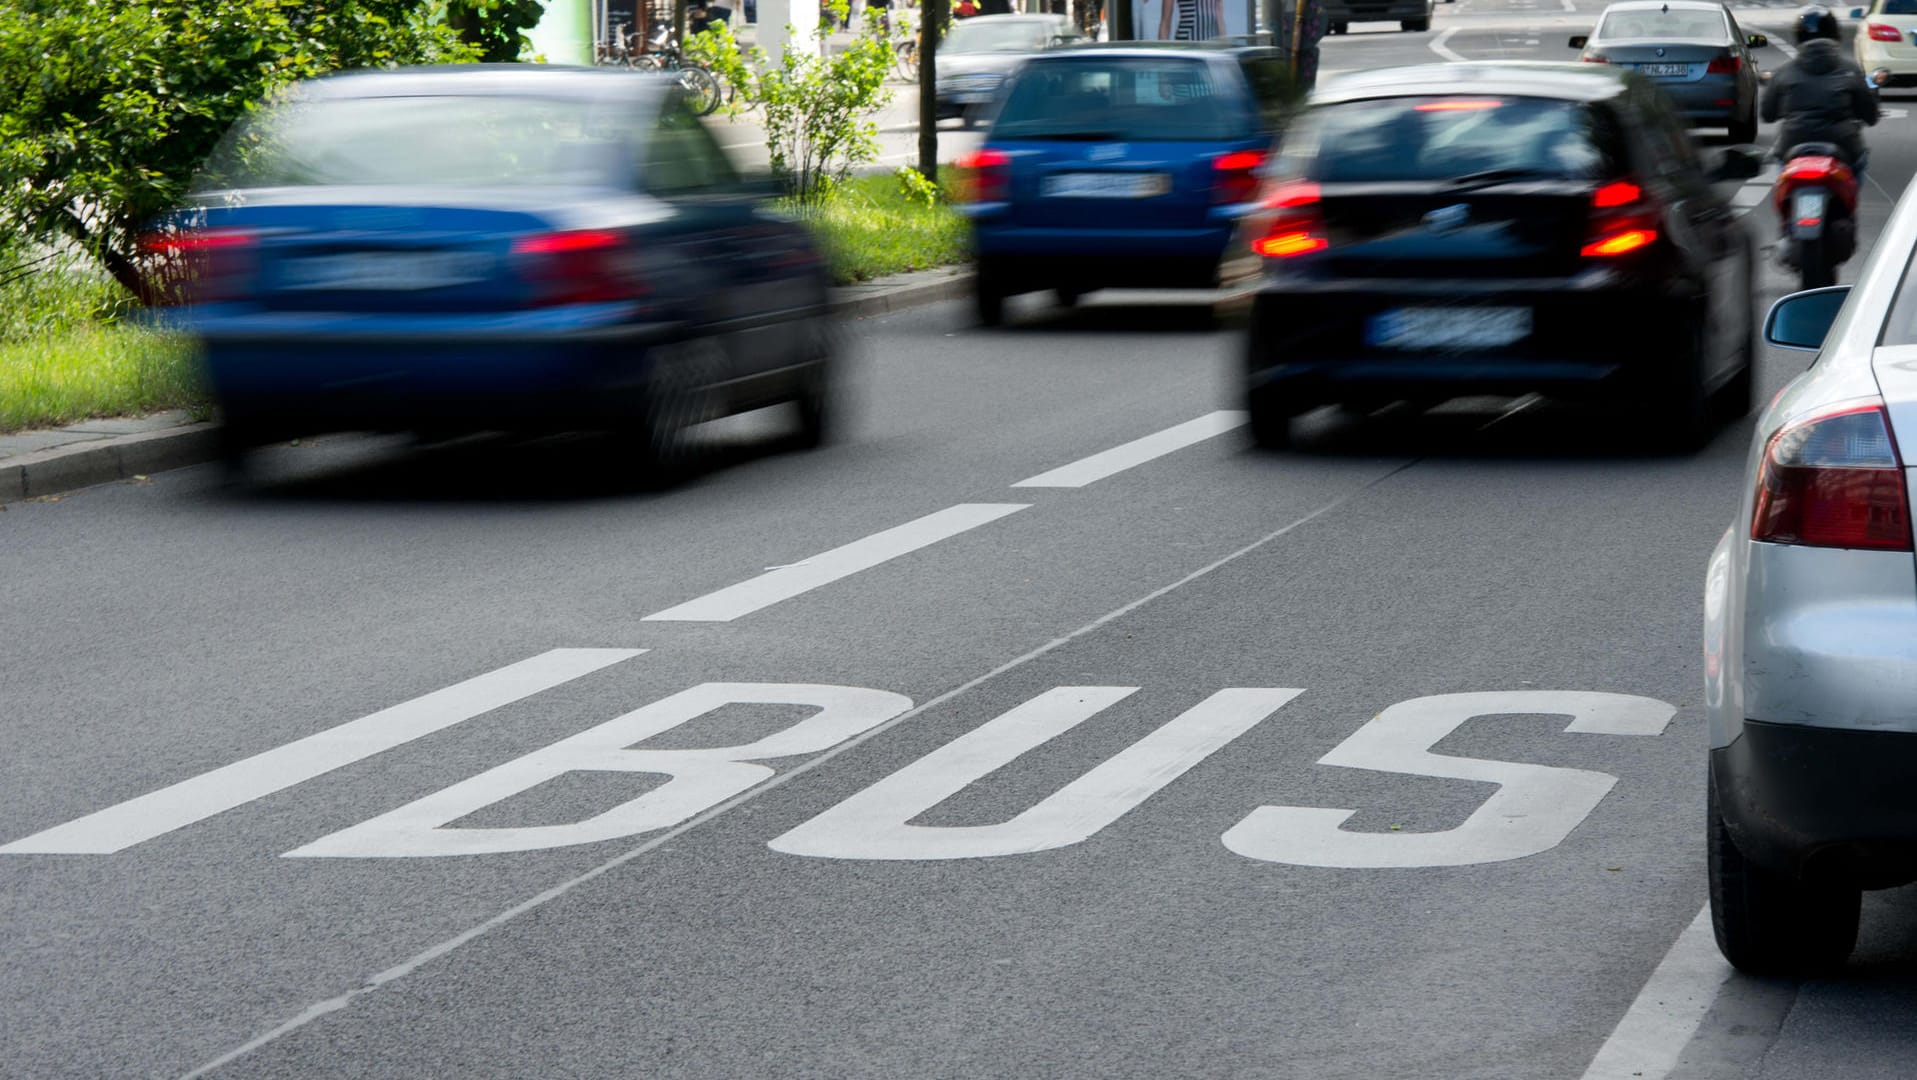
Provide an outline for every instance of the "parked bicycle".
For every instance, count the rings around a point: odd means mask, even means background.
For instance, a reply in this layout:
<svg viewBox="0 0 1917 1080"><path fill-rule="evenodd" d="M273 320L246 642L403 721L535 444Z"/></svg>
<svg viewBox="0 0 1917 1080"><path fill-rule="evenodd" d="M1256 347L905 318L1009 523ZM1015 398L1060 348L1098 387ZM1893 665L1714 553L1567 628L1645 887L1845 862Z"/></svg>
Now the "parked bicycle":
<svg viewBox="0 0 1917 1080"><path fill-rule="evenodd" d="M676 72L687 96L688 103L696 115L705 116L715 112L724 99L724 89L715 75L704 67L684 59L681 47L668 24L661 24L647 41L645 50L634 60L634 66L642 70Z"/></svg>

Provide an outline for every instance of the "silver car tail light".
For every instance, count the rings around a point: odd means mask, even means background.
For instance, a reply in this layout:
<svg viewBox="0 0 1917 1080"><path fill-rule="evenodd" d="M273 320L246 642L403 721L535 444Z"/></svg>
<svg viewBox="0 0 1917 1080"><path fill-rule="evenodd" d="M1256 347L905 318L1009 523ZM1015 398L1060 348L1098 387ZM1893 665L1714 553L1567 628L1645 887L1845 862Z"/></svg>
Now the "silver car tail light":
<svg viewBox="0 0 1917 1080"><path fill-rule="evenodd" d="M1849 403L1782 427L1768 441L1761 465L1751 539L1773 543L1820 547L1900 551L1912 551L1909 501L1901 462L1882 401Z"/></svg>

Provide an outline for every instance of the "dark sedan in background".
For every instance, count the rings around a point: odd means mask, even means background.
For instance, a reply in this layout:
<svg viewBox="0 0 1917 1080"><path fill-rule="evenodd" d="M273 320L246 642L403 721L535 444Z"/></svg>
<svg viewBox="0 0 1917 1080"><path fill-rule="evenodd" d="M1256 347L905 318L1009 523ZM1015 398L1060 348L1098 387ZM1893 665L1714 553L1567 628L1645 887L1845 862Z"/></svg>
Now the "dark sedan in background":
<svg viewBox="0 0 1917 1080"><path fill-rule="evenodd" d="M179 319L199 338L234 460L258 443L328 430L612 430L630 439L635 467L666 474L685 456L685 427L726 413L793 401L807 442L823 436L830 346L827 271L806 231L766 210L682 101L672 78L512 64L332 76L308 83L230 132L188 206L147 238L155 268L184 305Z"/></svg>
<svg viewBox="0 0 1917 1080"><path fill-rule="evenodd" d="M1581 61L1626 67L1654 80L1673 100L1680 114L1695 127L1727 127L1733 143L1753 143L1758 127L1759 72L1749 50L1769 44L1763 35L1743 33L1729 9L1714 0L1630 0L1606 7L1592 35L1571 37L1569 47L1581 49Z"/></svg>
<svg viewBox="0 0 1917 1080"><path fill-rule="evenodd" d="M1401 399L1430 403L1475 394L1619 399L1635 407L1638 431L1671 444L1695 443L1708 433L1716 404L1739 415L1749 410L1753 359L1753 242L1712 187L1713 179L1754 176L1760 162L1747 148L1729 148L1707 168L1666 99L1650 81L1626 70L1584 65L1452 64L1347 77L1320 89L1288 135L1272 168L1251 247L1265 259L1247 353L1248 405L1255 437L1269 447L1289 441L1290 417L1326 403L1371 406Z"/></svg>

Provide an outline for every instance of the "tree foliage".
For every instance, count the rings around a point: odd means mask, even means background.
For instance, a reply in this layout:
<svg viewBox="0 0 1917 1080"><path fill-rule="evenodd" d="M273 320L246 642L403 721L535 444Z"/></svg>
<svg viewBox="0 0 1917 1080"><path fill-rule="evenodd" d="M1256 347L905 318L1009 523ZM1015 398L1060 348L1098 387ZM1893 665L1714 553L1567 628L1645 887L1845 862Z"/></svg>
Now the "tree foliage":
<svg viewBox="0 0 1917 1080"><path fill-rule="evenodd" d="M69 240L93 256L124 285L141 292L137 237L150 220L176 205L198 166L233 122L287 83L341 69L472 59L475 51L435 17L431 0L140 0L6 0L0 3L0 224L8 233L39 241Z"/></svg>
<svg viewBox="0 0 1917 1080"><path fill-rule="evenodd" d="M780 64L772 65L760 47L743 54L724 22L692 39L687 54L730 82L738 91L729 107L734 114L749 108L760 109L772 171L794 195L807 202L821 198L846 179L854 167L877 159L879 147L874 115L890 101L891 90L884 84L894 62L893 49L875 20L868 20L864 32L845 50L825 56L830 23L821 19L815 51L788 45ZM842 15L845 0L834 0Z"/></svg>
<svg viewBox="0 0 1917 1080"><path fill-rule="evenodd" d="M509 62L517 60L531 43L525 31L535 26L545 12L542 0L447 0L447 22L459 33L462 40L477 50L479 60L486 62Z"/></svg>

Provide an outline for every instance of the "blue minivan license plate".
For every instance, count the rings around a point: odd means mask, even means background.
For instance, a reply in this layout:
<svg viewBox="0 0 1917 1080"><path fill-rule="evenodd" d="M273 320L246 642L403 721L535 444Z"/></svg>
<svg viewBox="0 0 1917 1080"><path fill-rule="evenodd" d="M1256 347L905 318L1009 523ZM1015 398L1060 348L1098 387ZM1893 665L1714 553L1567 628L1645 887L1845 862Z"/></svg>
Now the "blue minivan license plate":
<svg viewBox="0 0 1917 1080"><path fill-rule="evenodd" d="M1105 172L1066 172L1046 177L1042 189L1044 196L1051 197L1091 198L1147 198L1164 194L1170 190L1169 176L1161 173Z"/></svg>

